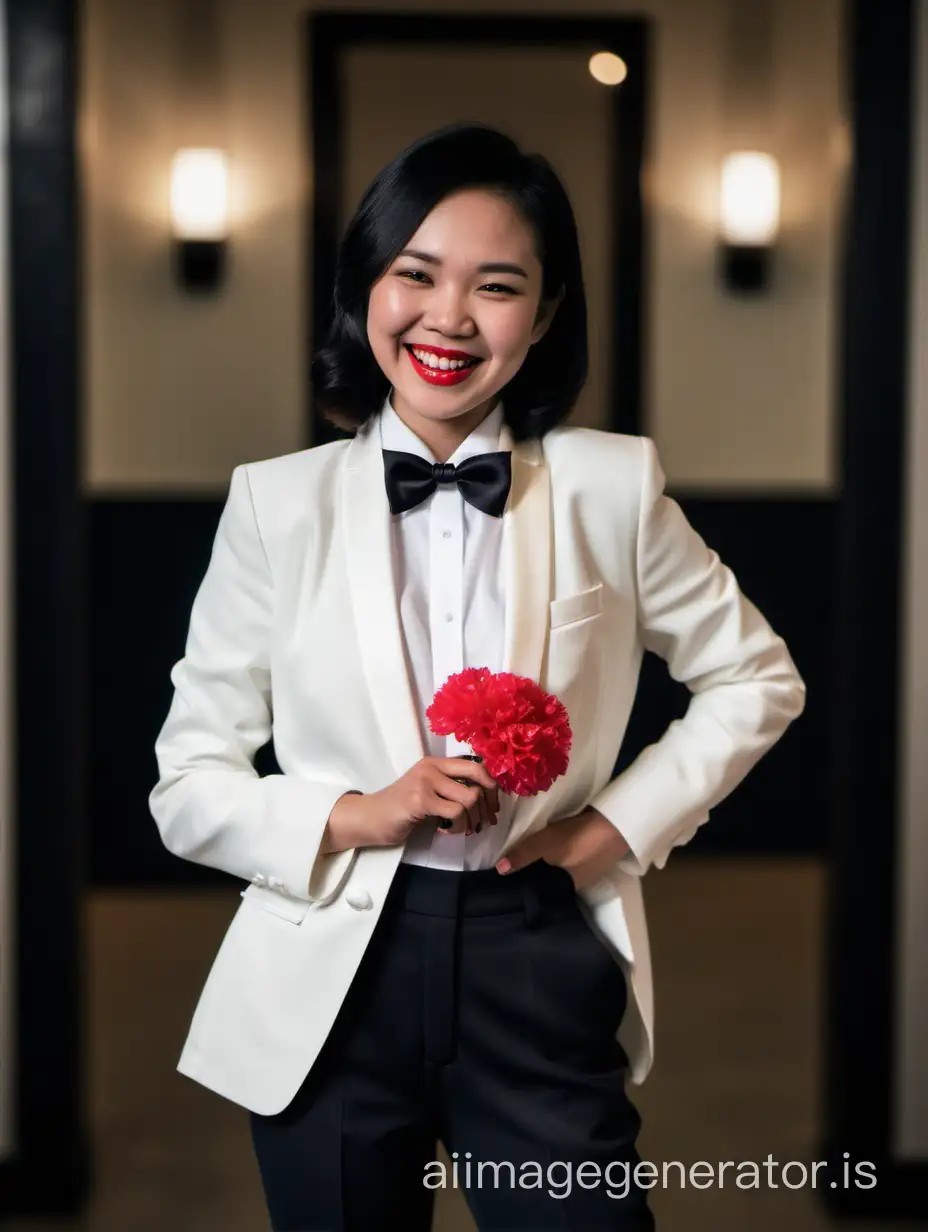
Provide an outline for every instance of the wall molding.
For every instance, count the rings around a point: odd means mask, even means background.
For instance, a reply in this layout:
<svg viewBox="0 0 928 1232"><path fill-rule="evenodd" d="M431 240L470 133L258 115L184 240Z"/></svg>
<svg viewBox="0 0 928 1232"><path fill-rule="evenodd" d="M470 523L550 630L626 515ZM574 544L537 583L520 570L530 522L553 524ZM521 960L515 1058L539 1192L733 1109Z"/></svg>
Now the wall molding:
<svg viewBox="0 0 928 1232"><path fill-rule="evenodd" d="M164 850L146 803L157 776L153 745L171 700L170 667L182 654L192 600L207 564L222 501L178 500L165 495L131 501L97 500L91 503L91 671L94 682L90 722L91 876L93 884L217 884L227 880L220 873L177 859ZM822 855L827 845L827 772L822 752L827 743L828 652L832 618L831 571L822 564L832 558L835 505L827 501L755 499L744 502L702 497L682 501L690 521L734 569L743 588L786 639L810 688L807 712L678 855L703 852ZM619 767L661 732L686 702L688 692L671 680L661 660L647 656ZM260 752L259 771L276 770L271 748ZM132 705L125 700L126 680L132 680Z"/></svg>
<svg viewBox="0 0 928 1232"><path fill-rule="evenodd" d="M821 1197L839 1215L920 1217L928 1214L928 1160L900 1160L894 1153L898 985L896 917L900 861L901 772L900 757L901 606L903 560L911 238L905 221L911 217L915 0L855 0L848 25L849 96L855 147L844 232L840 392L842 408L841 466L845 491L836 525L834 688L829 755L832 779L831 872L826 929L827 1008L823 1046L823 1158L869 1160L878 1163L878 1184L873 1190L824 1189Z"/></svg>
<svg viewBox="0 0 928 1232"><path fill-rule="evenodd" d="M5 0L8 44L10 299L13 341L11 396L14 496L13 568L15 673L13 707L16 746L13 765L15 976L15 1152L0 1164L0 1213L71 1214L80 1210L91 1176L85 1101L83 895L84 890L86 675L84 508L79 493L79 231L75 118L77 106L77 15L71 0Z"/></svg>

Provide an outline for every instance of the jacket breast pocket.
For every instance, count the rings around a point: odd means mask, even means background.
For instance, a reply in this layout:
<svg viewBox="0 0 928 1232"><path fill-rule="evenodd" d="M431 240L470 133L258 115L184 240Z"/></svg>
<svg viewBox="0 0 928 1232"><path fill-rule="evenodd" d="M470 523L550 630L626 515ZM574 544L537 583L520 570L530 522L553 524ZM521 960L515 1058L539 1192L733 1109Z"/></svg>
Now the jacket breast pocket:
<svg viewBox="0 0 928 1232"><path fill-rule="evenodd" d="M312 906L311 902L293 898L253 883L240 892L244 902L298 925L304 918Z"/></svg>
<svg viewBox="0 0 928 1232"><path fill-rule="evenodd" d="M571 625L601 614L603 607L603 584L599 583L588 589L550 601L549 625L552 630Z"/></svg>
<svg viewBox="0 0 928 1232"><path fill-rule="evenodd" d="M604 613L603 587L601 583L588 589L550 601L549 636L545 677L547 690L557 696L567 709L576 745L583 746L594 738L602 682Z"/></svg>

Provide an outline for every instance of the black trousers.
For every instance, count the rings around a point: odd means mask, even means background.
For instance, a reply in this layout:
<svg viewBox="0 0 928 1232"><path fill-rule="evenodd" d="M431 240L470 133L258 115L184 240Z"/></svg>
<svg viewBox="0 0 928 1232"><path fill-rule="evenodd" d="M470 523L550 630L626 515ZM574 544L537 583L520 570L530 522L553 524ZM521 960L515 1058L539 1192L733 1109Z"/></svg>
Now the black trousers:
<svg viewBox="0 0 928 1232"><path fill-rule="evenodd" d="M306 1080L286 1110L271 1116L249 1113L252 1139L274 1232L379 1232L395 1226L407 1232L429 1232L436 1187L461 1188L480 1232L553 1230L647 1232L655 1227L645 1188L635 1187L634 1171L640 1118L625 1091L629 1060L615 1037L628 1000L624 972L583 917L569 873L540 861L503 877L493 869L461 873L400 864L380 919L329 1036ZM453 1166L443 1171L436 1154L440 1139Z"/></svg>

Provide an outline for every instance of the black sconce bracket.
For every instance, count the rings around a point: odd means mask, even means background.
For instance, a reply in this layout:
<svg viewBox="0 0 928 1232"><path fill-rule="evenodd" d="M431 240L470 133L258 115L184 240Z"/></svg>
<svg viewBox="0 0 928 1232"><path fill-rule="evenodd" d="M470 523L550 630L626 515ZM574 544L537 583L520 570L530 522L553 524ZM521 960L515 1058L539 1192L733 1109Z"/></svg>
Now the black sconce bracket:
<svg viewBox="0 0 928 1232"><path fill-rule="evenodd" d="M197 293L215 292L224 282L227 260L227 240L210 240L176 239L174 245L175 269L178 280L186 290Z"/></svg>
<svg viewBox="0 0 928 1232"><path fill-rule="evenodd" d="M719 246L719 264L722 283L727 290L741 294L755 294L766 290L769 284L772 255L772 248L768 245L743 245L729 243L722 241Z"/></svg>

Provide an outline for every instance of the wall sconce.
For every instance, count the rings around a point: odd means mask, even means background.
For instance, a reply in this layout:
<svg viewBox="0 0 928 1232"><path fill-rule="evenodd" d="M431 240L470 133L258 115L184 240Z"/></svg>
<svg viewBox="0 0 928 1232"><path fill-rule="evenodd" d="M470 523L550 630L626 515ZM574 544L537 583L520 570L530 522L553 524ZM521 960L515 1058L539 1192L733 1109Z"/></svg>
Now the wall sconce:
<svg viewBox="0 0 928 1232"><path fill-rule="evenodd" d="M767 288L772 254L779 227L780 201L780 176L777 161L768 154L744 151L729 154L723 162L721 177L720 208L720 269L723 282L727 289L738 292L758 292Z"/></svg>
<svg viewBox="0 0 928 1232"><path fill-rule="evenodd" d="M588 69L592 77L601 84L613 86L618 85L625 81L628 74L628 69L624 60L613 52L604 51L593 54L588 61Z"/></svg>
<svg viewBox="0 0 928 1232"><path fill-rule="evenodd" d="M171 212L174 243L175 271L182 286L190 292L214 292L222 283L225 273L228 236L228 178L226 157L223 151L216 149L188 148L178 151L173 158L171 173Z"/></svg>

